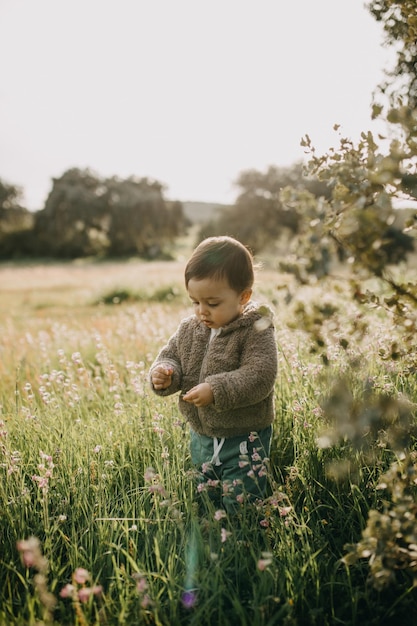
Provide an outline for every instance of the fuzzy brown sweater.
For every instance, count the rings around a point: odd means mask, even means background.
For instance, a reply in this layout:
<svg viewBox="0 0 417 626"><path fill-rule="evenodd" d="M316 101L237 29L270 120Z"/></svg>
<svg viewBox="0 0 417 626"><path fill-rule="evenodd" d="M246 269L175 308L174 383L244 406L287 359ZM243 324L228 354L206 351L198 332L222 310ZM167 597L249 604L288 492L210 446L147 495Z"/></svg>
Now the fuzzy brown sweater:
<svg viewBox="0 0 417 626"><path fill-rule="evenodd" d="M175 333L161 350L149 370L164 362L173 368L172 383L166 390L152 390L160 396L166 396L180 391L182 395L201 382L210 383L215 403L199 408L178 398L180 411L195 432L211 437L230 437L260 430L270 425L274 419L274 385L277 373L277 350L271 311L265 306L260 307L250 301L241 316L221 329L220 333L210 342L210 330L193 315L183 320Z"/></svg>

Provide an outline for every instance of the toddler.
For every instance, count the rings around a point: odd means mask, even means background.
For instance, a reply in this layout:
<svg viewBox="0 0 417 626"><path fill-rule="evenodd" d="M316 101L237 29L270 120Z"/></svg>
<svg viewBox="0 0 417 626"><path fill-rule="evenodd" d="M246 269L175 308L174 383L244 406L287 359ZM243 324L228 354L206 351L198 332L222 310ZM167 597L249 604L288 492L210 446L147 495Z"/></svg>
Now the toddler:
<svg viewBox="0 0 417 626"><path fill-rule="evenodd" d="M150 370L151 386L155 393L162 396L180 392L179 409L190 426L192 463L199 469L199 490L206 490L214 498L219 496L226 511L233 514L244 502L263 498L267 487L266 464L269 456L274 416L274 386L277 373L277 352L271 311L265 306L260 307L251 300L254 277L253 257L245 246L231 237L221 236L204 239L194 251L185 268L185 286L194 308L194 314L182 321L174 334L160 351Z"/></svg>

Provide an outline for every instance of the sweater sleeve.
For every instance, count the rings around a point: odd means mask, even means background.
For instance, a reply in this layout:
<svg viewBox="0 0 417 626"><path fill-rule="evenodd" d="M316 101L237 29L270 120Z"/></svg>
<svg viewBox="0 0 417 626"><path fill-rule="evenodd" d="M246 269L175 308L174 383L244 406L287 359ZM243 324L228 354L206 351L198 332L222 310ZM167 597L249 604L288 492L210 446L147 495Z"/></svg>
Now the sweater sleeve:
<svg viewBox="0 0 417 626"><path fill-rule="evenodd" d="M171 336L168 342L160 351L150 368L149 377L150 386L154 393L160 396L167 396L176 393L181 389L182 377L182 371L180 357L178 351L178 338L179 330L177 330L175 334ZM162 363L172 367L173 371L171 385L165 389L155 389L151 380L151 375L154 368Z"/></svg>
<svg viewBox="0 0 417 626"><path fill-rule="evenodd" d="M254 405L260 402L269 396L273 390L277 373L277 350L274 329L271 324L268 328L259 330L253 329L247 338L242 352L239 369L208 376L206 380L212 388L214 399L214 409L219 412Z"/></svg>

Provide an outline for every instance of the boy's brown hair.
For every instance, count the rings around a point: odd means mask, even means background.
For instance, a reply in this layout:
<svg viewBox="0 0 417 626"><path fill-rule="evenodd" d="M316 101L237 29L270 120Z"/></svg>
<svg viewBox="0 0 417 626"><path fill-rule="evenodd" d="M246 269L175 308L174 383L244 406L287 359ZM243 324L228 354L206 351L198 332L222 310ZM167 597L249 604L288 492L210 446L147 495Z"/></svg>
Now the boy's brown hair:
<svg viewBox="0 0 417 626"><path fill-rule="evenodd" d="M188 283L190 279L200 280L206 278L220 279L226 278L230 287L238 293L252 288L254 280L254 273L253 258L249 250L240 241L228 236L220 236L216 237L210 237L204 240L196 247L185 268L185 285L188 289Z"/></svg>

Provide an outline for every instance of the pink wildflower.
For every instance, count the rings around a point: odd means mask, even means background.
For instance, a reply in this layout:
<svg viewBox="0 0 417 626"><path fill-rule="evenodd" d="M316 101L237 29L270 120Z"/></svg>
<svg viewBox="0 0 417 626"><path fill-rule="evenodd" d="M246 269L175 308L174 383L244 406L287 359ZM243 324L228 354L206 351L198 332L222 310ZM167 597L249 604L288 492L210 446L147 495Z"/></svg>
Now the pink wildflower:
<svg viewBox="0 0 417 626"><path fill-rule="evenodd" d="M168 495L167 494L162 484L158 483L158 484L151 485L148 487L148 491L151 493L158 493L164 497Z"/></svg>
<svg viewBox="0 0 417 626"><path fill-rule="evenodd" d="M91 587L83 587L78 590L78 598L80 602L85 603L89 600L90 597L96 595L100 595L102 592L102 586L95 586Z"/></svg>
<svg viewBox="0 0 417 626"><path fill-rule="evenodd" d="M85 587L83 587L78 590L78 598L80 602L85 603L86 603L91 595L91 588Z"/></svg>
<svg viewBox="0 0 417 626"><path fill-rule="evenodd" d="M272 564L272 560L271 555L264 554L264 558L259 559L257 563L257 567L259 571L264 571Z"/></svg>
<svg viewBox="0 0 417 626"><path fill-rule="evenodd" d="M39 570L39 564L43 564L43 559L40 546L40 542L38 538L32 536L26 540L19 540L17 543L17 548L21 555L22 560L23 564L27 567L35 567Z"/></svg>
<svg viewBox="0 0 417 626"><path fill-rule="evenodd" d="M141 602L141 607L144 609L148 608L152 603L152 601L149 595L147 594L145 594L142 599Z"/></svg>
<svg viewBox="0 0 417 626"><path fill-rule="evenodd" d="M292 509L291 505L286 507L279 507L279 512L281 517L284 517L288 515Z"/></svg>
<svg viewBox="0 0 417 626"><path fill-rule="evenodd" d="M76 583L81 585L86 583L90 578L90 573L85 569L80 567L75 570L73 574L73 581Z"/></svg>
<svg viewBox="0 0 417 626"><path fill-rule="evenodd" d="M59 594L61 598L72 598L76 589L74 585L67 583L61 590Z"/></svg>
<svg viewBox="0 0 417 626"><path fill-rule="evenodd" d="M137 576L136 590L139 594L143 594L148 589L148 585L145 576L141 575Z"/></svg>
<svg viewBox="0 0 417 626"><path fill-rule="evenodd" d="M225 480L222 485L222 489L223 495L226 495L232 491L233 491L233 488L229 480Z"/></svg>
<svg viewBox="0 0 417 626"><path fill-rule="evenodd" d="M150 467L146 469L144 473L144 478L145 482L152 482L157 476L156 472L155 472L154 468Z"/></svg>

